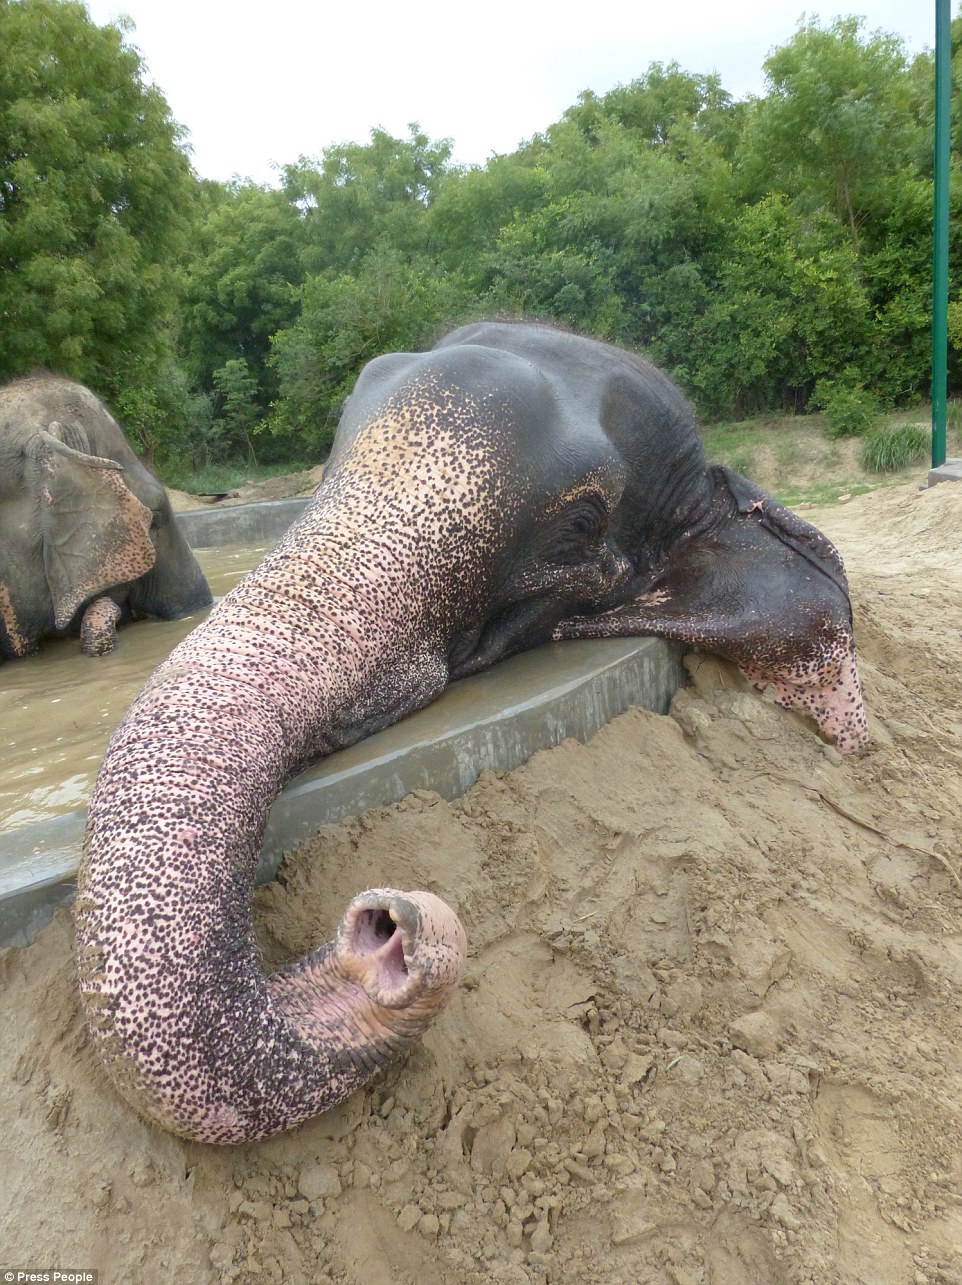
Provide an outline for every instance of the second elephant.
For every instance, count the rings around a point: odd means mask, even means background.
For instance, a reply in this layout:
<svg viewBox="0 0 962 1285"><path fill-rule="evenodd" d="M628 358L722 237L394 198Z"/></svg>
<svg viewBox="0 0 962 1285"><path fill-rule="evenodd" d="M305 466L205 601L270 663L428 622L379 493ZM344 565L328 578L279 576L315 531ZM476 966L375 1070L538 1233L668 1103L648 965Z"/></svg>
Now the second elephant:
<svg viewBox="0 0 962 1285"><path fill-rule="evenodd" d="M40 373L0 387L0 660L29 655L44 637L80 633L84 652L96 655L113 649L116 625L141 616L173 619L210 606L213 597L203 573L177 526L164 487L137 458L116 421L90 389L64 377Z"/></svg>

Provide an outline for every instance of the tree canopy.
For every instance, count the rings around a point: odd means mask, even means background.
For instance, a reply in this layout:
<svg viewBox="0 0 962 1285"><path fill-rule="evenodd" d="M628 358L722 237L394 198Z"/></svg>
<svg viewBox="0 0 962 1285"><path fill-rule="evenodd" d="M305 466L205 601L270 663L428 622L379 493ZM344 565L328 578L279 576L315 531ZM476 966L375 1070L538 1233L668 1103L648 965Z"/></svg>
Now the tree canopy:
<svg viewBox="0 0 962 1285"><path fill-rule="evenodd" d="M94 25L82 4L61 0L0 0L0 309L0 378L8 378L41 364L76 376L116 399L152 383L170 349L166 333L180 298L170 270L186 248L196 184L182 145L182 133L159 90L144 83L142 62L117 27Z"/></svg>
<svg viewBox="0 0 962 1285"><path fill-rule="evenodd" d="M765 64L766 93L735 103L718 78L656 63L605 95L586 92L548 129L479 168L454 165L450 140L432 140L414 123L403 138L374 128L366 142L345 142L282 167L278 188L201 181L190 171L183 134L120 28L95 26L73 0L0 0L0 376L45 363L76 375L114 399L155 454L198 459L234 455L306 458L324 450L361 365L379 352L423 346L460 320L497 313L536 315L621 344L644 348L682 383L704 414L723 417L822 405L834 386L896 404L927 393L931 223L932 55L909 59L899 39L845 18L825 27L806 19ZM962 302L952 306L953 381L962 344ZM962 17L953 21L954 77L962 82ZM952 265L958 269L962 253L958 219L953 221ZM959 167L961 117L953 121L953 169Z"/></svg>

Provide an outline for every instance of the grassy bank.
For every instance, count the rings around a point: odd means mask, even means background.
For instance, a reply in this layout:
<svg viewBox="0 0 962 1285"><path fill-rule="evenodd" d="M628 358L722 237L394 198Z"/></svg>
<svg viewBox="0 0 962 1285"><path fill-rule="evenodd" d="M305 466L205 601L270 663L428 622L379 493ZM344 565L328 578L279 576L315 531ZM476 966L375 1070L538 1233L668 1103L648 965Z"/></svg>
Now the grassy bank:
<svg viewBox="0 0 962 1285"><path fill-rule="evenodd" d="M803 503L820 504L834 503L842 496L855 496L880 487L925 479L929 465L930 439L930 407L922 405L884 417L889 430L912 424L920 426L925 455L901 468L880 473L868 470L862 464L863 439L856 437L828 438L825 415L757 419L706 426L703 431L706 453L713 462L724 463L754 480L791 508ZM948 455L962 455L962 409L953 406L948 432Z"/></svg>
<svg viewBox="0 0 962 1285"><path fill-rule="evenodd" d="M244 460L207 466L202 469L191 469L184 466L169 466L160 470L161 477L167 487L197 495L229 492L247 484L308 470L318 462L288 461L261 465Z"/></svg>

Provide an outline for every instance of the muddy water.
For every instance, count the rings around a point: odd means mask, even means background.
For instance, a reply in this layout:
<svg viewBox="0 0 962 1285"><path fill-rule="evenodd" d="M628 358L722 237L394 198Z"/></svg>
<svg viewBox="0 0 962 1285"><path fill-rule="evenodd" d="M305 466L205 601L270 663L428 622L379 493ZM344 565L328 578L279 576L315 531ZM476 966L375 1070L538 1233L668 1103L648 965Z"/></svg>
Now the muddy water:
<svg viewBox="0 0 962 1285"><path fill-rule="evenodd" d="M95 658L83 657L78 639L46 642L38 654L25 660L0 664L0 833L85 806L108 737L151 672L205 615L200 613L174 622L143 621L119 631L117 648L111 655ZM246 571L261 561L271 544L196 551L215 596L226 594Z"/></svg>

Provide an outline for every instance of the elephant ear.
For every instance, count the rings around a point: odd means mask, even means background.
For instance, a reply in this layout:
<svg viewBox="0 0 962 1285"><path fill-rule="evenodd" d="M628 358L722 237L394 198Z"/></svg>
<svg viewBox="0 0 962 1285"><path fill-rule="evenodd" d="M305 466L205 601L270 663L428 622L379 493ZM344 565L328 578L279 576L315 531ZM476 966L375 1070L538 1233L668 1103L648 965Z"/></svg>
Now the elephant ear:
<svg viewBox="0 0 962 1285"><path fill-rule="evenodd" d="M137 579L152 568L156 555L149 533L153 514L124 483L122 466L112 460L85 453L61 439L78 440L77 431L53 421L47 431L40 430L29 447L31 483L38 508L37 517L47 582L54 606L56 628L65 628L81 605L105 591Z"/></svg>
<svg viewBox="0 0 962 1285"><path fill-rule="evenodd" d="M771 496L755 483L725 466L713 466L713 473L720 478L732 497L740 515L757 514L758 522L827 577L847 596L848 588L843 561L838 551L823 533L780 504Z"/></svg>

